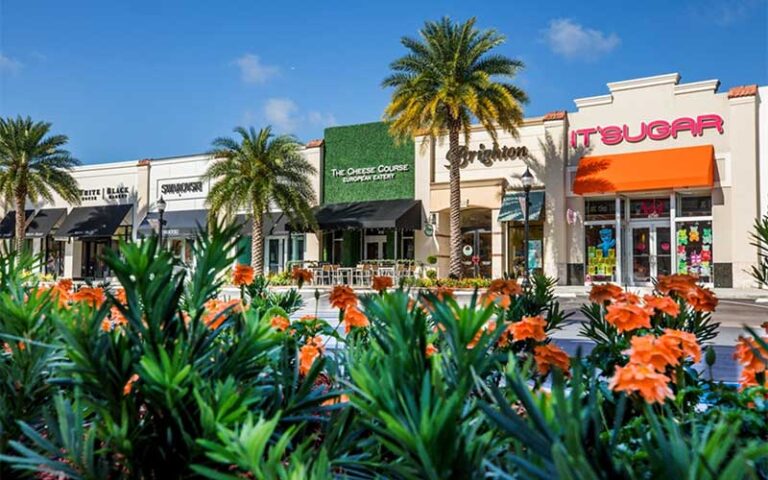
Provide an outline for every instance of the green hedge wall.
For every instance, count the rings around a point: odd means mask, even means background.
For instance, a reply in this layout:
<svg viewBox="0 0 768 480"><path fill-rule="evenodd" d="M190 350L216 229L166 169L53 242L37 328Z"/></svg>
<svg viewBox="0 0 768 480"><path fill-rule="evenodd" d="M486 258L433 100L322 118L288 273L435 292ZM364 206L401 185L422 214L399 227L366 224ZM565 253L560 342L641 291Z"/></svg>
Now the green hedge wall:
<svg viewBox="0 0 768 480"><path fill-rule="evenodd" d="M376 200L414 198L414 144L410 139L396 144L388 131L388 125L382 122L326 128L324 135L325 149L324 153L323 192L323 203L329 204L334 203ZM398 165L405 164L409 166L408 171L395 173L394 179L351 183L344 183L342 178L333 176L332 169L345 170L349 168L374 167L381 165Z"/></svg>

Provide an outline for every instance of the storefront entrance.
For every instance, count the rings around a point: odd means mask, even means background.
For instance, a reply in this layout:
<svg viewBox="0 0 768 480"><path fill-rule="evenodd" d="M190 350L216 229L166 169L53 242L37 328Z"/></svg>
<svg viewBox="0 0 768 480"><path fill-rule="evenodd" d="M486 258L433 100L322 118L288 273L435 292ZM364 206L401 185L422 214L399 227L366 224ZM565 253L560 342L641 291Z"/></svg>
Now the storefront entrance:
<svg viewBox="0 0 768 480"><path fill-rule="evenodd" d="M86 278L107 278L110 274L108 268L103 260L105 251L111 247L112 242L111 239L95 239L91 240L86 240L82 242L82 253L83 257L82 264L81 277Z"/></svg>
<svg viewBox="0 0 768 480"><path fill-rule="evenodd" d="M462 256L463 276L476 278L491 277L492 273L492 245L491 210L475 208L461 211L462 237Z"/></svg>
<svg viewBox="0 0 768 480"><path fill-rule="evenodd" d="M630 284L635 285L649 285L651 281L661 275L668 275L672 272L671 257L672 248L669 221L661 223L647 223L630 225L629 246L631 254L630 263Z"/></svg>
<svg viewBox="0 0 768 480"><path fill-rule="evenodd" d="M266 251L265 253L267 274L271 274L278 273L283 270L283 265L285 242L285 238L280 237L278 238L267 238L266 245Z"/></svg>
<svg viewBox="0 0 768 480"><path fill-rule="evenodd" d="M387 235L368 235L366 234L364 238L365 240L365 260L377 260L386 258L387 246Z"/></svg>

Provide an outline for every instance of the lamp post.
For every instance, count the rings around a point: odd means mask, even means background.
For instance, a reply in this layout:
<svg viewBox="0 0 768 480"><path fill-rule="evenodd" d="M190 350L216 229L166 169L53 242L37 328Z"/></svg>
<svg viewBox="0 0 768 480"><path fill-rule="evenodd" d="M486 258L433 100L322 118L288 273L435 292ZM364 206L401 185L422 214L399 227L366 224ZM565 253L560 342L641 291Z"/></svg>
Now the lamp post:
<svg viewBox="0 0 768 480"><path fill-rule="evenodd" d="M163 233L163 229L165 222L164 218L164 214L167 205L165 200L161 196L156 205L159 215L159 229L158 242L162 249Z"/></svg>
<svg viewBox="0 0 768 480"><path fill-rule="evenodd" d="M526 170L521 177L525 195L524 224L524 270L525 274L524 279L524 286L526 287L530 286L529 250L529 222L530 192L534 178L527 166Z"/></svg>

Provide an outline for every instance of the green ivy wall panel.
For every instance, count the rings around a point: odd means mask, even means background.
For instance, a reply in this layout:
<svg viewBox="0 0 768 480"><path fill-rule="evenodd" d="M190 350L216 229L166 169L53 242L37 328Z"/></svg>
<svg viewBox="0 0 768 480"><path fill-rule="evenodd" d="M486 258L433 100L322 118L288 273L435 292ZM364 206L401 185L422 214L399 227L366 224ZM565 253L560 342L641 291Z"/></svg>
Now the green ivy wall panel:
<svg viewBox="0 0 768 480"><path fill-rule="evenodd" d="M388 125L382 122L327 128L324 134L325 149L324 154L324 181L323 202L327 204L362 201L413 198L414 194L414 143L410 140L396 143L388 131Z"/></svg>

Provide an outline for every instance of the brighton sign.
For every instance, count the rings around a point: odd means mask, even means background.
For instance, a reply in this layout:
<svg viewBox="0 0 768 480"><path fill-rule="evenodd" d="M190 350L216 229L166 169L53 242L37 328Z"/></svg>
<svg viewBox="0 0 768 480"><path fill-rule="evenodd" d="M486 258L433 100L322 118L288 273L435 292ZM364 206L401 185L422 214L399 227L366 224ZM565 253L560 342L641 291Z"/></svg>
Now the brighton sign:
<svg viewBox="0 0 768 480"><path fill-rule="evenodd" d="M399 164L391 165L379 164L381 165L369 167L350 167L346 169L341 169L331 168L331 175L335 178L340 178L343 183L355 183L368 182L389 181L394 179L397 173L402 172L408 172L410 168L409 164Z"/></svg>
<svg viewBox="0 0 768 480"><path fill-rule="evenodd" d="M446 154L446 159L449 163L445 167L450 169L450 164L455 161L459 161L459 168L465 168L476 160L487 167L491 166L496 162L514 160L528 157L528 150L526 146L515 147L501 146L495 143L491 149L486 148L484 144L480 144L478 150L471 150L466 146L460 146L455 149L450 149Z"/></svg>
<svg viewBox="0 0 768 480"><path fill-rule="evenodd" d="M621 144L622 142L637 143L647 140L661 141L670 138L677 139L680 132L688 132L694 137L702 136L706 130L716 130L719 134L723 134L723 118L716 114L706 114L695 117L681 117L672 121L658 120L647 122L640 122L639 126L621 125L598 126L570 131L570 143L572 147L576 147L580 144L586 147L590 147L591 137L595 134L603 144L611 146Z"/></svg>

